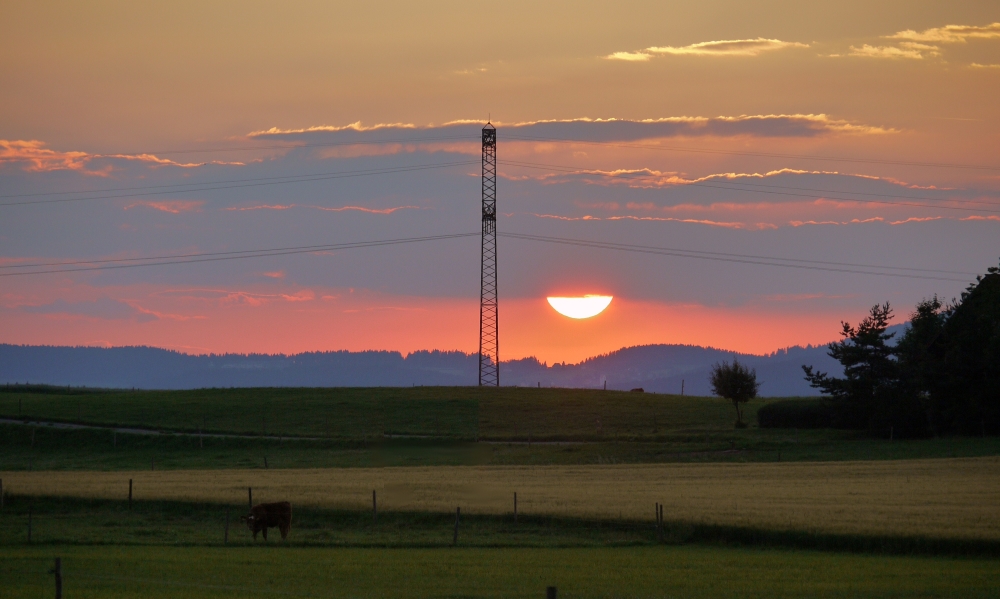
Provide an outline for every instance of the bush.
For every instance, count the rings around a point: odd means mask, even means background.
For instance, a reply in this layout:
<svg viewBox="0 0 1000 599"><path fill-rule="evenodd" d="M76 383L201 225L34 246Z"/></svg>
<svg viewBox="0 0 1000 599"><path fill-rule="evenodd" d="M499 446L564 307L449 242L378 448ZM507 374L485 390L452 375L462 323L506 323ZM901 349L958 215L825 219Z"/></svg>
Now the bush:
<svg viewBox="0 0 1000 599"><path fill-rule="evenodd" d="M757 413L759 428L800 428L804 429L833 428L834 414L827 402L822 399L788 399L766 404L759 409Z"/></svg>

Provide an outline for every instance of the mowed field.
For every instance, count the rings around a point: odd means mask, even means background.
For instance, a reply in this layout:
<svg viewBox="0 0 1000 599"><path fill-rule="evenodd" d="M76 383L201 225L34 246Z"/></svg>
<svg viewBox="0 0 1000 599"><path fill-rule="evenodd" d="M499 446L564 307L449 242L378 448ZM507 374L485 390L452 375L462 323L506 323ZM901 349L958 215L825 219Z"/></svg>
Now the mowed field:
<svg viewBox="0 0 1000 599"><path fill-rule="evenodd" d="M94 472L2 472L6 492L19 495L97 498L120 501L127 497L129 478L133 479L135 499L162 499L246 506L247 487L253 487L255 501L291 501L296 505L355 510L371 510L371 492L376 489L382 510L447 513L459 506L467 514L507 514L513 511L513 493L517 492L521 514L582 517L594 519L653 519L653 504L662 503L666 520L741 526L784 531L1000 540L1000 457L856 462L500 467L440 467L261 470Z"/></svg>

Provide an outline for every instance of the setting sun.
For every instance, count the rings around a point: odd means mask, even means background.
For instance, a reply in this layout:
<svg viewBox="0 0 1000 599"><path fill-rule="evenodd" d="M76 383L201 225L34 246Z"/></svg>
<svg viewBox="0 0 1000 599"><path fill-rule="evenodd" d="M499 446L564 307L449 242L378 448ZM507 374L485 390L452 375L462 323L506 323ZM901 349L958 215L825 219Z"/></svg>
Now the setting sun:
<svg viewBox="0 0 1000 599"><path fill-rule="evenodd" d="M557 312L565 316L576 319L586 319L597 315L604 311L611 302L614 296L588 295L581 297L548 297L547 301Z"/></svg>

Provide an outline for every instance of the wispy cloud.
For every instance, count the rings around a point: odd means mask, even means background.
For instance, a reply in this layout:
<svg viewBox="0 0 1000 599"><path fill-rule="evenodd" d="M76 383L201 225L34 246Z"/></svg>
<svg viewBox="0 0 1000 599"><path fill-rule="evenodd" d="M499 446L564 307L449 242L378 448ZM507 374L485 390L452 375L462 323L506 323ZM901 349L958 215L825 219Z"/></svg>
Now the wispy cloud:
<svg viewBox="0 0 1000 599"><path fill-rule="evenodd" d="M31 172L45 172L63 170L70 170L90 175L107 176L115 169L114 161L119 160L144 163L152 167L167 166L185 168L193 168L211 164L243 165L239 162L182 163L149 154L95 154L79 151L60 151L47 148L45 142L34 140L0 140L0 164L22 164L24 170Z"/></svg>
<svg viewBox="0 0 1000 599"><path fill-rule="evenodd" d="M354 211L373 214L390 214L402 210L420 210L425 208L418 206L409 205L384 208L373 208L357 206L328 207L313 205L300 205L296 204L278 205L272 205L265 204L261 205L236 207L230 207L223 209L229 211L241 211L274 210L279 211L288 210L294 208L302 208L333 212L337 212Z"/></svg>
<svg viewBox="0 0 1000 599"><path fill-rule="evenodd" d="M886 37L888 39L895 39L919 42L946 43L964 43L969 39L993 39L1000 38L1000 21L985 26L947 25L943 27L926 29L920 32L912 30L905 30Z"/></svg>
<svg viewBox="0 0 1000 599"><path fill-rule="evenodd" d="M806 48L810 45L797 42L788 42L776 39L769 39L760 37L755 39L708 41L679 47L671 46L654 46L637 51L618 51L603 57L609 60L636 61L647 61L655 55L731 56L756 56L764 52L792 48Z"/></svg>
<svg viewBox="0 0 1000 599"><path fill-rule="evenodd" d="M647 48L648 52L656 54L714 56L756 56L763 52L792 48L806 48L810 45L796 42L788 42L775 39L757 38L744 40L727 40L703 42L681 47L653 47Z"/></svg>
<svg viewBox="0 0 1000 599"><path fill-rule="evenodd" d="M843 134L864 135L897 133L895 129L834 118L824 114L745 114L734 116L678 116L644 119L591 118L560 119L494 123L503 129L506 143L544 144L547 139L616 142L647 140L674 137L813 137ZM413 141L414 147L434 139L449 140L464 139L469 152L478 152L477 144L483 121L456 121L438 125L423 126L383 124L370 127L309 127L297 130L271 130L267 133L256 133L285 141L306 144L333 144L350 149L352 143L364 144L367 154L382 154L374 148L392 148L401 152ZM324 149L316 149L317 153L322 156Z"/></svg>
<svg viewBox="0 0 1000 599"><path fill-rule="evenodd" d="M969 65L971 68L982 69L1000 69L1000 64L987 64L972 63Z"/></svg>
<svg viewBox="0 0 1000 599"><path fill-rule="evenodd" d="M912 30L904 30L891 35L883 36L883 39L897 40L897 45L875 45L865 44L860 47L851 46L848 56L888 59L912 59L917 60L941 56L941 44L965 43L970 39L991 39L1000 38L1000 22L984 26L948 25L919 32Z"/></svg>
<svg viewBox="0 0 1000 599"><path fill-rule="evenodd" d="M204 203L203 201L195 201L174 200L170 201L141 201L135 202L124 207L125 210L139 207L143 207L173 214L179 214L183 212L200 212Z"/></svg>
<svg viewBox="0 0 1000 599"><path fill-rule="evenodd" d="M154 294L158 296L173 297L190 301L200 301L224 306L243 305L253 307L263 306L276 301L297 303L316 300L316 293L312 290L306 289L291 293L259 293L250 291L206 288L190 288L188 289L173 289L161 291Z"/></svg>
<svg viewBox="0 0 1000 599"><path fill-rule="evenodd" d="M940 56L939 48L936 46L912 42L905 42L897 46L873 46L866 44L860 47L851 46L849 55L870 58L905 59L915 59L919 60L927 57Z"/></svg>

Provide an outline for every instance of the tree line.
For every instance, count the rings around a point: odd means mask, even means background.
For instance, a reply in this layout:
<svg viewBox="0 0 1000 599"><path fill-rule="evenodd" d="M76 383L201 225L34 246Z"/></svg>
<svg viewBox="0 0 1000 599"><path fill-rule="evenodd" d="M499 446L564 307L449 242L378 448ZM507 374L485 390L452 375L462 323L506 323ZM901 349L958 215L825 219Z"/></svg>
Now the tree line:
<svg viewBox="0 0 1000 599"><path fill-rule="evenodd" d="M866 318L855 327L844 321L840 340L829 345L829 354L844 366L844 377L835 377L803 365L807 382L824 392L823 417L831 427L865 430L876 436L914 438L948 434L971 435L995 435L1000 433L1000 268L991 267L955 299L945 305L937 296L921 301L910 315L908 327L897 341L887 330L894 311L889 303L873 306Z"/></svg>

